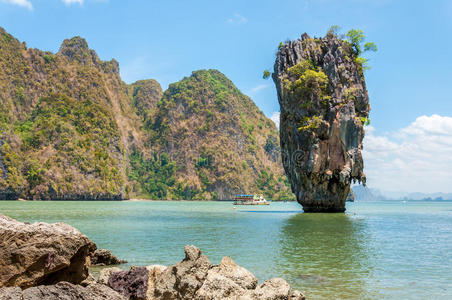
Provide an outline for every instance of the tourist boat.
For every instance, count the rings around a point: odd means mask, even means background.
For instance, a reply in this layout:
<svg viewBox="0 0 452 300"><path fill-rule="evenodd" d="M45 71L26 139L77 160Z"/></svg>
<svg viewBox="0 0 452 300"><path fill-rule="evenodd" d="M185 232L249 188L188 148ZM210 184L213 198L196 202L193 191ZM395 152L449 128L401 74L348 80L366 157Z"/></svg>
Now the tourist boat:
<svg viewBox="0 0 452 300"><path fill-rule="evenodd" d="M234 205L268 205L271 203L265 199L264 198L262 195L237 195L234 199Z"/></svg>

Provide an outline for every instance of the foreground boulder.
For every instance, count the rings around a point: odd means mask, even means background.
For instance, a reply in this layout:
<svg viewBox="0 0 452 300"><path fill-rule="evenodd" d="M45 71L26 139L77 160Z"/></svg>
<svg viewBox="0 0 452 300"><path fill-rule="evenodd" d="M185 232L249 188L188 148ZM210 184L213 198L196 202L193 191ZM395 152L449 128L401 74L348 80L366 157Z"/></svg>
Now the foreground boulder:
<svg viewBox="0 0 452 300"><path fill-rule="evenodd" d="M126 300L127 298L104 285L98 284L92 284L86 287L65 282L60 282L55 285L39 286L33 287L23 290L18 287L12 287L0 288L0 300L59 300L63 299L98 300Z"/></svg>
<svg viewBox="0 0 452 300"><path fill-rule="evenodd" d="M119 259L119 258L112 254L110 250L104 249L97 249L91 257L91 265L96 266L106 266L122 264L123 263L127 263L127 261Z"/></svg>
<svg viewBox="0 0 452 300"><path fill-rule="evenodd" d="M156 265L145 267L133 267L128 271L121 271L111 268L101 273L98 283L107 281L108 286L129 299L147 300L154 299L234 299L266 299L270 300L283 299L301 300L305 298L300 291L292 291L288 283L281 278L270 279L259 285L256 277L246 269L237 265L230 257L224 257L219 265L212 265L206 256L197 248L193 246L185 246L185 259L170 267ZM109 274L108 280L104 277Z"/></svg>
<svg viewBox="0 0 452 300"><path fill-rule="evenodd" d="M290 181L292 189L305 212L343 212L352 181L365 182L365 175L363 171L362 142L364 135L363 127L368 121L370 105L363 72L363 67L352 45L330 33L324 38L311 38L305 33L301 39L289 42L279 48L274 67L273 79L275 83L281 111L280 118L280 139L284 169Z"/></svg>
<svg viewBox="0 0 452 300"><path fill-rule="evenodd" d="M32 224L19 222L6 216L0 215L0 287L14 287L26 288L39 285L50 285L61 281L65 281L77 284L86 279L88 275L88 268L90 261L90 256L96 248L95 244L87 237L74 228L64 223L49 224L45 223L36 223Z"/></svg>

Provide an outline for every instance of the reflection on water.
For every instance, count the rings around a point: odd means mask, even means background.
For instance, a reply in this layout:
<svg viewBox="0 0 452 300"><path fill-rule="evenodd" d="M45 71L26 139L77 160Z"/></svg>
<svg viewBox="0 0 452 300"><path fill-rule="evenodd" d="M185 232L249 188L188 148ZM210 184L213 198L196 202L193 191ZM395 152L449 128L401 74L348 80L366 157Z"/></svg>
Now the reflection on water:
<svg viewBox="0 0 452 300"><path fill-rule="evenodd" d="M366 286L366 279L370 277L372 269L370 258L372 254L367 246L366 227L365 220L342 214L298 214L286 220L281 230L281 247L280 260L278 264L281 274L297 288L306 292L308 298L317 299L331 299L331 294L337 299L354 299L373 298L375 295L369 295Z"/></svg>

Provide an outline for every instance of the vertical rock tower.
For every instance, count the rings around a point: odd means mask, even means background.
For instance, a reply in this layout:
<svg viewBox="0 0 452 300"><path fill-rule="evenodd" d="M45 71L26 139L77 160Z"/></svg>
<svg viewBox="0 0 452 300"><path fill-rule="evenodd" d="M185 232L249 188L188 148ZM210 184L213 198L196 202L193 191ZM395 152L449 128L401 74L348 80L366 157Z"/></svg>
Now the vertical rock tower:
<svg viewBox="0 0 452 300"><path fill-rule="evenodd" d="M340 39L335 34L328 34L323 38L310 38L305 32L300 39L280 45L274 67L273 79L276 85L281 110L280 121L280 138L284 167L291 183L292 189L305 212L343 212L352 181L365 182L365 176L363 172L362 143L364 135L364 124L368 122L369 100L363 73L363 68L351 44Z"/></svg>

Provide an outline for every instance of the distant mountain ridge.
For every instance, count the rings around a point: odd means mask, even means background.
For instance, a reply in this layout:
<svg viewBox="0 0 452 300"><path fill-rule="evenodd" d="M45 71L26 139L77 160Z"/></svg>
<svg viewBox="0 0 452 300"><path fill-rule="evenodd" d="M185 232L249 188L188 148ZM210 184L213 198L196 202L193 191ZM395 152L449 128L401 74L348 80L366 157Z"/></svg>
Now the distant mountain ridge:
<svg viewBox="0 0 452 300"><path fill-rule="evenodd" d="M119 74L119 64L114 60L103 62L81 37L64 40L57 54L36 49L30 49L0 27L0 199L54 199L58 200L83 199L125 199L133 197L144 197L154 199L230 199L236 193L263 193L267 198L288 199L293 197L281 164L278 132L273 122L264 116L251 99L241 93L227 77L216 70L200 70L174 84L164 91L156 80L141 80L129 85L123 82Z"/></svg>
<svg viewBox="0 0 452 300"><path fill-rule="evenodd" d="M355 197L355 201L370 201L393 200L434 200L438 201L447 200L452 200L452 193L427 193L415 192L411 193L403 192L391 192L381 191L377 189L369 188L367 186L357 185L352 187Z"/></svg>

